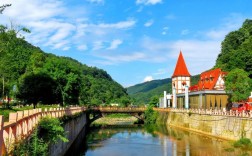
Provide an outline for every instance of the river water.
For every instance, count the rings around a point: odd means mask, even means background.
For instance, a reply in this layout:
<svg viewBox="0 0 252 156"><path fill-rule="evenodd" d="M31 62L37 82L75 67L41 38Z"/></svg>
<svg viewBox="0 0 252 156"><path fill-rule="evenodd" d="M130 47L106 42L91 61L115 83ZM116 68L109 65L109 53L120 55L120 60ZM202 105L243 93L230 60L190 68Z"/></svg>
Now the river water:
<svg viewBox="0 0 252 156"><path fill-rule="evenodd" d="M240 155L246 153L246 151L241 151L233 147L231 142L217 139L218 138L209 137L186 131L182 131L182 130L164 126L154 127L134 127L112 127L91 129L87 136L83 138L78 137L77 141L69 150L66 155L71 156L71 155L76 156L80 155L83 156L233 156Z"/></svg>

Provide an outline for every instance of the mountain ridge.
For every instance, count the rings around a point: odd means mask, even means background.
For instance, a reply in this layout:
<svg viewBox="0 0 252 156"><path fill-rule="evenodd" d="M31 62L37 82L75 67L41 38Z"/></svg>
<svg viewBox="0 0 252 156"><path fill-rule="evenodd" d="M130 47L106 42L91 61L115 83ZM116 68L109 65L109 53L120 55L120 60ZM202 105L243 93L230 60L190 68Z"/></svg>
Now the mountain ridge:
<svg viewBox="0 0 252 156"><path fill-rule="evenodd" d="M129 95L133 100L136 105L143 105L148 103L151 97L156 96L160 97L163 95L163 91L167 91L167 93L172 93L172 83L171 85L172 79L170 78L166 78L164 79L154 80L137 84L133 86L126 88ZM197 84L197 83L199 79L199 75L194 75L196 76L191 76L191 85Z"/></svg>

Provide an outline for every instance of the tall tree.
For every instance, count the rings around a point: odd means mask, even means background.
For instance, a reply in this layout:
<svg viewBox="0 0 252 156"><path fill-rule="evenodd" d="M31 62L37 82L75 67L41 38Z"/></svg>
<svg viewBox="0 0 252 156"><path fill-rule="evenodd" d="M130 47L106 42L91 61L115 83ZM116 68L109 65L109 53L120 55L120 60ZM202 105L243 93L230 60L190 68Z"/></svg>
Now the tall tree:
<svg viewBox="0 0 252 156"><path fill-rule="evenodd" d="M60 58L53 56L49 56L46 60L46 62L44 66L44 69L46 73L50 74L55 81L57 85L57 92L60 98L60 102L64 105L69 104L77 104L79 101L80 86L82 83L80 71L77 67L79 67L72 64L71 61L66 58Z"/></svg>
<svg viewBox="0 0 252 156"><path fill-rule="evenodd" d="M225 79L225 83L226 89L225 87L226 92L230 93L231 97L231 101L236 102L240 101L245 100L249 97L251 89L252 89L251 79L248 77L248 73L241 69L240 69L237 68L228 73L228 74Z"/></svg>
<svg viewBox="0 0 252 156"><path fill-rule="evenodd" d="M235 31L231 32L227 35L222 43L221 53L218 56L215 67L219 67L223 69L225 71L230 71L236 68L239 68L244 70L248 73L250 78L252 78L252 20L247 19L245 21L240 29Z"/></svg>
<svg viewBox="0 0 252 156"><path fill-rule="evenodd" d="M53 79L48 75L44 73L30 73L22 76L19 82L18 92L17 97L22 100L29 104L33 104L35 109L38 102L40 102L46 104L50 104L55 103L54 93L56 85Z"/></svg>

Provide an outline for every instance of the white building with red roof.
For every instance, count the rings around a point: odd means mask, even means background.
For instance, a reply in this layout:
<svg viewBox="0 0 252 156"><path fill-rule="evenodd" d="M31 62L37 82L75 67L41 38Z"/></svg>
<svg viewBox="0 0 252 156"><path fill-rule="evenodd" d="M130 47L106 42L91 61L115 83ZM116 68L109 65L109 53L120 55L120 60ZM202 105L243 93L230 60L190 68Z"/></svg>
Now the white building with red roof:
<svg viewBox="0 0 252 156"><path fill-rule="evenodd" d="M200 78L197 84L190 87L191 83L191 76L188 70L184 59L181 50L180 52L172 78L173 101L173 107L180 108L201 108L205 109L214 108L220 109L221 108L226 108L228 103L228 95L225 91L225 82L224 78L227 74L227 72L223 72L220 68L214 69L201 73ZM188 93L187 88L189 88ZM188 105L189 102L189 107Z"/></svg>

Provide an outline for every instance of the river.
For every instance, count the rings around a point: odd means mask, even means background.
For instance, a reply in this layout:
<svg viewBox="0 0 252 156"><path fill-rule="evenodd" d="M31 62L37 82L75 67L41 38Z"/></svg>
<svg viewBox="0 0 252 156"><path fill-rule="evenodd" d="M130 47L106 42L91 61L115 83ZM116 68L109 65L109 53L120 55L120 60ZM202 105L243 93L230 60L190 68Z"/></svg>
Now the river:
<svg viewBox="0 0 252 156"><path fill-rule="evenodd" d="M99 156L223 156L227 155L230 156L234 156L246 153L245 151L242 152L237 149L235 149L230 141L226 141L211 137L205 136L191 132L183 131L182 130L164 126L154 127L149 127L145 128L132 126L133 127L122 127L124 128L112 127L91 129L87 136L83 139L80 137L78 142L71 147L66 155Z"/></svg>

